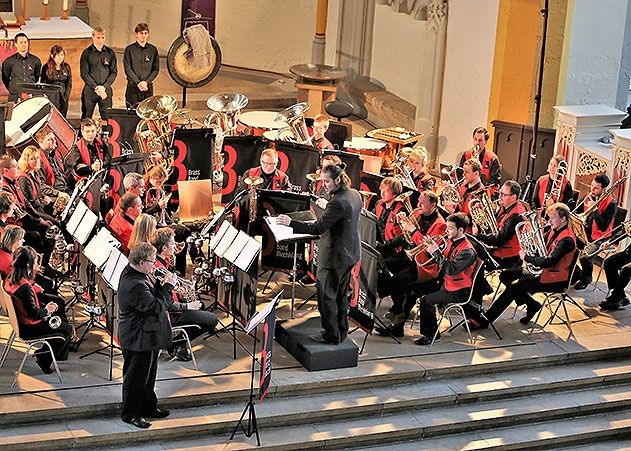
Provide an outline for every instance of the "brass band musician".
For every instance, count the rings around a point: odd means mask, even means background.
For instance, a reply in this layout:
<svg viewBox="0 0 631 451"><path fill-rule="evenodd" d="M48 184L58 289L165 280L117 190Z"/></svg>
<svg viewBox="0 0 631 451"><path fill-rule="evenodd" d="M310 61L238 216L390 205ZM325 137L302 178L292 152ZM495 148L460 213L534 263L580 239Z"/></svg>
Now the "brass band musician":
<svg viewBox="0 0 631 451"><path fill-rule="evenodd" d="M594 204L603 194L610 183L609 177L605 174L600 174L595 176L590 185L590 193L583 198L574 212L580 214L588 210L593 210L588 215L586 219L585 230L590 242L597 240L610 233L613 228L614 221L617 209L617 202L611 194L600 200L598 204ZM576 270L579 274L578 280L574 286L575 289L580 290L585 289L592 281L593 265L590 258L582 255L579 261L580 265L580 271Z"/></svg>
<svg viewBox="0 0 631 451"><path fill-rule="evenodd" d="M561 202L572 207L573 188L567 177L558 170L560 166L567 168L567 163L562 155L557 154L552 157L547 168L547 175L542 175L536 182L533 195L533 206L537 209L542 208L544 209L556 202ZM554 193L554 186L559 188L560 193Z"/></svg>
<svg viewBox="0 0 631 451"><path fill-rule="evenodd" d="M429 172L427 168L428 160L428 155L425 148L421 147L421 148L412 149L407 158L407 164L410 170L411 177L416 189L420 192L427 190L431 190L434 191L436 186L436 181L432 175Z"/></svg>
<svg viewBox="0 0 631 451"><path fill-rule="evenodd" d="M241 179L241 189L246 189L248 188L244 181L248 178L263 177L263 183L258 187L259 189L280 190L287 190L290 186L290 182L288 177L284 172L277 168L278 162L278 154L276 150L271 148L269 148L262 151L260 158L260 166L249 169L244 173Z"/></svg>
<svg viewBox="0 0 631 451"><path fill-rule="evenodd" d="M109 163L111 156L108 146L101 138L97 136L98 128L97 123L91 119L82 119L80 124L82 138L80 138L70 152L67 159L67 171L69 180L72 177L75 182L81 178L86 177L101 169L103 165Z"/></svg>
<svg viewBox="0 0 631 451"><path fill-rule="evenodd" d="M57 144L54 133L46 127L34 134L39 147L41 162L41 169L45 182L56 191L69 193L70 189L65 171L63 158L57 148Z"/></svg>
<svg viewBox="0 0 631 451"><path fill-rule="evenodd" d="M533 298L532 294L543 291L550 292L562 292L567 284L570 274L576 247L576 238L569 225L570 210L565 204L555 203L547 207L548 222L551 228L545 237L546 256L538 256L526 255L524 250L520 250L520 256L524 261L542 269L540 275L529 273L525 275L522 268L510 268L501 272L500 281L507 287L486 312L486 317L490 323L495 321L513 300L519 305L526 305L526 315L519 319L521 324L528 324L535 315L541 308L541 304ZM481 324L483 328L487 324Z"/></svg>
<svg viewBox="0 0 631 451"><path fill-rule="evenodd" d="M313 128L313 132L312 145L321 151L328 149L333 149L335 148L331 142L324 136L329 127L330 121L328 117L324 114L320 113L314 117Z"/></svg>
<svg viewBox="0 0 631 451"><path fill-rule="evenodd" d="M396 237L401 235L401 229L397 221L397 214L404 208L403 203L394 199L402 192L402 185L400 181L393 177L386 177L380 184L380 198L375 205L374 212L378 220L378 240L382 245ZM380 247L378 250L383 253L387 251L388 247ZM391 253L392 249L388 252Z"/></svg>
<svg viewBox="0 0 631 451"><path fill-rule="evenodd" d="M483 188L481 180L481 166L478 160L472 159L464 161L463 168L464 180L458 188L460 196L460 202L456 205L449 202L443 203L443 207L450 213L461 212L468 216L469 216L469 212L468 203L471 198L471 194Z"/></svg>
<svg viewBox="0 0 631 451"><path fill-rule="evenodd" d="M607 311L617 310L629 305L630 302L625 293L625 288L631 280L631 245L627 245L623 250L607 257L604 262L603 265L606 276L609 292L605 300L600 303L600 308ZM623 232L628 235L627 231Z"/></svg>
<svg viewBox="0 0 631 451"><path fill-rule="evenodd" d="M459 166L463 167L465 161L473 158L478 160L481 166L480 172L482 181L485 186L491 186L500 187L501 167L498 156L493 152L485 147L490 137L486 128L482 127L478 127L472 133L473 147L465 151L461 158Z"/></svg>

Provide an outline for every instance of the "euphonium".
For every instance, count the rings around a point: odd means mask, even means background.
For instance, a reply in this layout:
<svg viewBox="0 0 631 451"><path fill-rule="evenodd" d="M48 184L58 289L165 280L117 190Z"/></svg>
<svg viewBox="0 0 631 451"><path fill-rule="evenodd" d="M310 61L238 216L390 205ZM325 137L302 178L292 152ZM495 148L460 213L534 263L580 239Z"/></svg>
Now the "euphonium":
<svg viewBox="0 0 631 451"><path fill-rule="evenodd" d="M495 215L493 204L485 188L483 188L471 194L471 198L468 203L469 212L473 221L479 228L482 233L489 233L496 236L499 232L499 227Z"/></svg>
<svg viewBox="0 0 631 451"><path fill-rule="evenodd" d="M528 256L535 257L547 257L547 252L543 230L540 224L537 211L531 211L522 214L524 220L516 225L515 229L517 238L521 248ZM541 274L542 270L531 263L525 263L525 270L532 275L537 275Z"/></svg>
<svg viewBox="0 0 631 451"><path fill-rule="evenodd" d="M305 122L304 114L312 105L308 102L301 102L288 107L277 115L276 120L281 120L287 123L289 125L279 130L277 134L277 140L284 140L282 141L292 140L300 144L306 144L310 145L312 142L312 138L310 135Z"/></svg>
<svg viewBox="0 0 631 451"><path fill-rule="evenodd" d="M554 177L552 181L552 186L549 192L545 193L544 200L542 206L544 208L546 207L548 199L551 199L553 203L560 201L563 187L563 183L566 176L568 170L568 166L566 160L561 160L558 164L556 172Z"/></svg>
<svg viewBox="0 0 631 451"><path fill-rule="evenodd" d="M407 156L409 155L401 155L390 164L395 170L395 177L401 182L404 187L415 190L417 189L411 174L406 164Z"/></svg>
<svg viewBox="0 0 631 451"><path fill-rule="evenodd" d="M174 97L167 95L157 95L144 100L137 106L136 113L141 119L136 128L135 137L141 152L161 152L166 150L170 146L173 134L171 127L171 117L173 113L177 108L177 102Z"/></svg>
<svg viewBox="0 0 631 451"><path fill-rule="evenodd" d="M251 223L256 220L257 210L258 195L256 186L263 184L263 178L259 176L253 177L246 177L243 182L248 186L249 194L249 222Z"/></svg>

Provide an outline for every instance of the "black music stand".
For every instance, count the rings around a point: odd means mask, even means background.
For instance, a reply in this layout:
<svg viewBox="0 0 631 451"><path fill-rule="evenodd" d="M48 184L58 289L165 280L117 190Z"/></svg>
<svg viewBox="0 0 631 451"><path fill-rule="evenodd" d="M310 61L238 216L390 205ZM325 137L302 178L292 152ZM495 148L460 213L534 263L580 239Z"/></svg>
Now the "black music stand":
<svg viewBox="0 0 631 451"><path fill-rule="evenodd" d="M58 109L61 101L61 95L62 87L59 85L40 83L18 83L19 93L19 99L34 97L47 97L55 107Z"/></svg>
<svg viewBox="0 0 631 451"><path fill-rule="evenodd" d="M238 340L236 335L237 329L244 330L237 320L239 314L237 294L234 293L233 286L235 280L234 273L237 269L247 273L261 251L261 244L243 231L239 231L228 222L224 220L218 232L209 242L209 253L211 252L227 261L232 267L217 268L212 272L216 276L222 278L227 287L226 292L227 298L226 307L231 308L232 322L220 330L228 330L233 337L233 358L236 359L236 349L237 343L245 350L249 353L246 347Z"/></svg>
<svg viewBox="0 0 631 451"><path fill-rule="evenodd" d="M297 251L299 243L304 243L319 239L319 235L301 234L293 233L293 228L277 224L275 216L274 218L269 216L264 218L273 235L278 243L293 243L294 247L293 260L293 265L291 273L292 277L292 292L290 312L290 318L294 319L295 291L296 278L297 270ZM290 213L289 216L296 216Z"/></svg>
<svg viewBox="0 0 631 451"><path fill-rule="evenodd" d="M281 290L267 305L250 320L244 331L249 334L254 330L252 356L250 389L248 402L245 407L240 418L231 435L229 440L233 439L239 427L241 427L246 437L250 437L255 434L257 439L257 446L261 446L255 411L254 385L256 358L257 326L265 320L274 310L280 301L283 290ZM246 413L248 412L247 427L243 424Z"/></svg>

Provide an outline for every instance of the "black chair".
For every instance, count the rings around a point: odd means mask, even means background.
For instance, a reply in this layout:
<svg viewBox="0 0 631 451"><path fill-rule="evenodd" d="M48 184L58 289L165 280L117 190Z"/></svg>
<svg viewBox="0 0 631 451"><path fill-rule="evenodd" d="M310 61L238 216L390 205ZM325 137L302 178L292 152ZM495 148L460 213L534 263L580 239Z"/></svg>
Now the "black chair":
<svg viewBox="0 0 631 451"><path fill-rule="evenodd" d="M342 127L346 128L345 137L346 141L352 137L352 124L344 122L342 122L342 119L350 117L354 111L354 106L348 102L340 100L335 100L325 104L324 108L327 114L337 119L337 123L331 123L329 131L334 125L339 128ZM328 136L327 139L331 140Z"/></svg>

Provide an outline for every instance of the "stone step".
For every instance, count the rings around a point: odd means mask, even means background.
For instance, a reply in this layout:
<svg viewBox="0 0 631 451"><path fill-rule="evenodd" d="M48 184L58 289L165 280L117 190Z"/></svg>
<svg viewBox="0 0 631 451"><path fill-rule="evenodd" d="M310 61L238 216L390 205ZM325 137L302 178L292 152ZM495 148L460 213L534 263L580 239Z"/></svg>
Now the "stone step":
<svg viewBox="0 0 631 451"><path fill-rule="evenodd" d="M430 381L390 387L386 386L354 391L268 400L256 406L259 427L266 433L265 442L290 449L328 445L330 440L336 446L377 443L383 440L398 440L451 434L569 417L628 410L631 406L631 381L616 385L606 385L604 376L599 374L605 385L577 390L575 385L569 385L562 391L551 389L534 394L527 389L522 396L502 398L495 392L487 402L481 392L486 384L491 393L495 384L506 387L506 381L496 380L494 384L483 378L469 381ZM123 446L133 442L158 442L204 436L215 446L224 442L240 416L245 402L222 405L174 409L170 418L155 421L150 430L140 430L121 422L117 415L100 418L87 414L82 418L42 422L38 425L5 426L0 433L0 449L41 449L74 447ZM547 385L556 381L552 375L532 374L529 383ZM510 383L526 386L527 379L513 378ZM248 446L252 441L238 439L237 443ZM610 383L621 383L619 377L610 379ZM473 397L467 395L477 391Z"/></svg>
<svg viewBox="0 0 631 451"><path fill-rule="evenodd" d="M576 388L584 388L615 383L631 382L631 358L615 360L568 364L557 366L536 368L536 358L528 365L507 368L503 371L493 367L487 369L484 373L451 371L451 375L442 368L438 373L428 372L422 375L410 368L398 378L384 374L371 377L378 367L367 362L354 369L338 370L337 374L355 374L352 378L333 381L322 378L316 373L306 373L315 379L311 382L294 382L285 378L282 370L275 372L273 378L274 386L269 395L280 399L324 393L346 393L402 386L413 386L424 393L423 399L416 401L428 406L445 402L461 403L510 397ZM0 397L0 425L21 424L45 422L53 416L58 419L82 418L87 415L94 416L116 415L120 406L120 384L113 383L105 385L62 390L52 393L22 393ZM236 387L249 387L249 374L235 374L226 376L174 379L159 382L157 392L163 406L171 408L203 406L210 404L230 404L247 398L247 390ZM391 362L401 370L406 369L402 363ZM443 396L451 396L447 401Z"/></svg>

